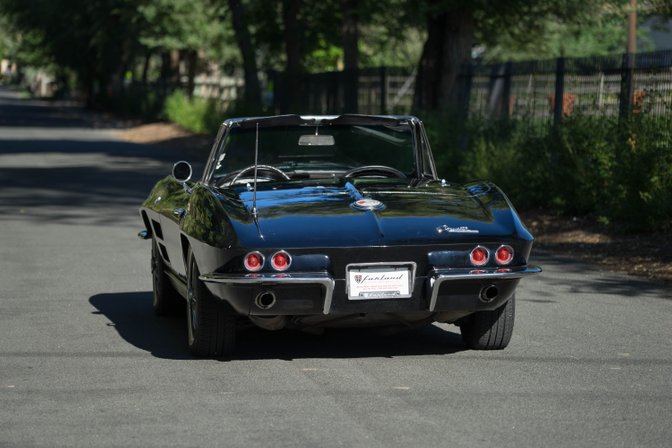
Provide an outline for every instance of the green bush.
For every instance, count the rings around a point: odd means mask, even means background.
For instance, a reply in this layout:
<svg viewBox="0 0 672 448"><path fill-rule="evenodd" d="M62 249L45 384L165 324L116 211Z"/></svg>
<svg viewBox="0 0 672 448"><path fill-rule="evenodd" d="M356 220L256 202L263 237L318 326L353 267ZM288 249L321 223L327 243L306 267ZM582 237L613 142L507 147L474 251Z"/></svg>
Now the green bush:
<svg viewBox="0 0 672 448"><path fill-rule="evenodd" d="M454 121L441 125L446 115L435 115L426 120L439 171L444 177L459 181L482 179L493 180L506 192L517 206L522 208L541 207L565 214L592 214L603 222L620 223L631 229L642 230L659 229L672 231L672 117L655 117L644 114L637 114L623 123L614 118L579 116L566 118L561 127L556 128L548 124L539 127L529 120L486 121L475 119L459 125Z"/></svg>
<svg viewBox="0 0 672 448"><path fill-rule="evenodd" d="M141 117L145 119L154 119L162 112L163 106L163 98L156 91L142 87L141 85L131 85L121 94L107 101L109 102L108 107L115 112L136 117Z"/></svg>
<svg viewBox="0 0 672 448"><path fill-rule="evenodd" d="M234 102L227 108L224 108L222 104L214 100L209 100L195 97L190 100L182 90L177 90L170 95L166 99L164 107L164 116L169 120L178 124L188 130L198 133L208 133L213 135L217 133L219 127L226 117L257 116L263 115L264 111L257 106L252 106L245 104L243 100Z"/></svg>
<svg viewBox="0 0 672 448"><path fill-rule="evenodd" d="M181 90L177 90L167 97L164 106L164 113L167 119L193 132L215 134L223 120L223 113L214 101L200 98L195 98L189 99L185 93Z"/></svg>

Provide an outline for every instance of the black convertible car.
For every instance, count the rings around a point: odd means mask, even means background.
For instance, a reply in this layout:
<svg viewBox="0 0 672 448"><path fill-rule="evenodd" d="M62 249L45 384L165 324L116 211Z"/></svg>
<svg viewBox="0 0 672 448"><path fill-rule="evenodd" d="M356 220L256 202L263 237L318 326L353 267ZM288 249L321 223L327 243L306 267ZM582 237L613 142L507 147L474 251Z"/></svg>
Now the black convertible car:
<svg viewBox="0 0 672 448"><path fill-rule="evenodd" d="M411 116L309 116L288 115L268 117L228 119L222 124L200 180L191 182L191 166L182 160L174 165L173 174L158 182L139 211L146 228L138 236L152 241L153 307L160 316L183 308L186 299L189 348L197 356L229 355L234 349L237 329L245 320L265 329L406 325L442 322L458 324L465 344L472 349L502 349L509 344L514 324L515 290L521 278L541 272L541 268L527 264L533 240L503 192L491 182L456 184L438 178L428 141L421 120Z"/></svg>

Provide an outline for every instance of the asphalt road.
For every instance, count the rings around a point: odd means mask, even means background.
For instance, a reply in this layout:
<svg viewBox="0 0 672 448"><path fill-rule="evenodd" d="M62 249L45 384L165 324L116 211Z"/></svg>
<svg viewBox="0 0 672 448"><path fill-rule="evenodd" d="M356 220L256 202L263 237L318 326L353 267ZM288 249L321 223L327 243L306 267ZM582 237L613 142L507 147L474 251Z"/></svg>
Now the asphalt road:
<svg viewBox="0 0 672 448"><path fill-rule="evenodd" d="M238 360L193 360L186 349L185 318L158 319L151 313L150 245L134 236L142 226L136 210L155 181L169 172L172 162L187 156L160 148L125 143L115 139L115 131L74 109L20 99L8 90L0 90L0 447L48 446L160 446L529 447L667 447L672 446L672 294L669 287L615 274L548 254L534 253L533 261L544 266L544 273L521 284L518 295L516 328L510 348L500 352L465 351L456 326L436 325L388 337L372 331L336 331L319 336L287 331L278 333L250 330L241 335Z"/></svg>

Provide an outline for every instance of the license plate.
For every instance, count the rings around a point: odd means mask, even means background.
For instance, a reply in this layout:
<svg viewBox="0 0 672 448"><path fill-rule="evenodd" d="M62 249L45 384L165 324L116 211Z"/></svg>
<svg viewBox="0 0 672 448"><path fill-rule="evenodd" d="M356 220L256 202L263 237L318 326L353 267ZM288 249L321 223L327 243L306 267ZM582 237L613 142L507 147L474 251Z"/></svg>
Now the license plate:
<svg viewBox="0 0 672 448"><path fill-rule="evenodd" d="M410 265L405 265L401 266L351 267L347 268L347 287L348 299L353 300L387 299L404 298L408 298L412 296L412 270Z"/></svg>

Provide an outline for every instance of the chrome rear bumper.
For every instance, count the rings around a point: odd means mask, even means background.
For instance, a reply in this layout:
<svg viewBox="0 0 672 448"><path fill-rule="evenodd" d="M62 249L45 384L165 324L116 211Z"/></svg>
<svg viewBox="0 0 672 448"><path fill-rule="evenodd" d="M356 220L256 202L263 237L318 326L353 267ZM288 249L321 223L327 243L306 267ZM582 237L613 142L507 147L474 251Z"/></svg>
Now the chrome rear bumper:
<svg viewBox="0 0 672 448"><path fill-rule="evenodd" d="M270 286L279 285L320 285L324 287L324 297L323 314L329 314L331 310L334 291L336 284L336 280L326 272L307 272L303 273L271 274L266 273L234 274L228 274L212 273L200 275L199 279L204 282L226 285ZM540 273L542 269L537 266L526 266L526 267L490 269L433 269L427 277L430 294L428 311L435 312L441 283L449 281L476 281L480 282L489 281L513 280Z"/></svg>
<svg viewBox="0 0 672 448"><path fill-rule="evenodd" d="M523 268L469 269L437 269L433 270L429 277L431 294L430 299L429 311L435 311L439 291L442 283L448 281L465 281L476 280L480 281L487 280L508 280L519 279L524 277L541 273L542 271L541 267L529 265Z"/></svg>
<svg viewBox="0 0 672 448"><path fill-rule="evenodd" d="M328 315L331 307L335 283L334 279L325 272L315 273L272 274L220 274L212 273L199 276L200 280L207 283L216 283L234 285L262 285L266 286L292 284L318 284L324 286L325 290L324 306L323 313Z"/></svg>

